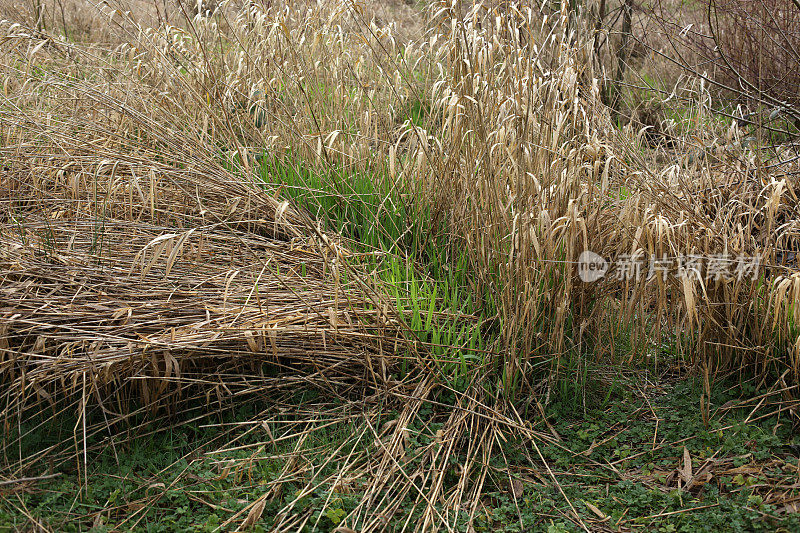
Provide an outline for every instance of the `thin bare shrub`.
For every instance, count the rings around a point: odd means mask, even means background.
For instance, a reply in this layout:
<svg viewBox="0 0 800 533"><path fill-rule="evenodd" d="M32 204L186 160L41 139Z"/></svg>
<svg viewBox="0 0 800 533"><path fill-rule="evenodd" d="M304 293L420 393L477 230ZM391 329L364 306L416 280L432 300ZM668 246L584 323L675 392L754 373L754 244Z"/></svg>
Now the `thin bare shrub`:
<svg viewBox="0 0 800 533"><path fill-rule="evenodd" d="M708 26L712 38L697 42L707 53L708 57L716 59L714 70L720 81L746 94L753 93L756 104L768 97L775 108L782 102L792 106L799 104L800 80L800 7L790 0L729 0L721 2L710 1L708 7Z"/></svg>

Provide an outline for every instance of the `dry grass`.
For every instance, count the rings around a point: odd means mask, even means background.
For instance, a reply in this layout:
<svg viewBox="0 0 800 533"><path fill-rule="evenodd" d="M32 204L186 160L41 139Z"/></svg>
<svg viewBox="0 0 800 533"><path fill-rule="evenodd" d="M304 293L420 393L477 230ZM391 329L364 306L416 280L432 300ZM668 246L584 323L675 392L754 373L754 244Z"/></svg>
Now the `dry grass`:
<svg viewBox="0 0 800 533"><path fill-rule="evenodd" d="M508 400L548 392L553 383L589 358L601 362L659 362L666 341L708 375L732 369L776 373L795 383L800 371L800 341L796 325L800 294L800 273L785 258L799 250L795 162L773 163L742 144L739 130L714 127L706 87L688 84L683 89L695 128L685 135L676 129L673 150L647 148L642 131L616 129L599 96L588 22L520 3L508 8L435 2L426 14L431 29L413 39L356 3L222 5L212 17L197 16L168 25L158 13L135 16L107 2L95 6L86 38L66 40L22 17L0 24L2 203L0 239L0 364L6 425L36 404L59 411L66 401L84 415L76 434L113 429L143 404L152 409L176 409L195 397L229 397L308 384L341 398L389 396L405 407L396 428L365 427L374 452L347 459L342 472L367 476L371 487L350 521L365 530L379 529L409 493L426 512L419 531L450 521L432 502L454 512L467 502L475 514L489 461L504 430L537 441L552 437L534 432ZM392 212L395 192L431 219L408 221L407 233L430 226L449 267L460 263L475 305L456 320L471 321L482 314L490 343L469 371L441 438L420 459L404 456L404 424L448 379L431 343L418 342L409 308L398 307L374 263L365 260L357 243L332 232L276 185L257 184L254 171L271 156L287 156L323 176L369 176L386 196L376 213ZM758 256L770 275L751 278L692 279L675 275L581 283L575 264L584 249L607 258L727 254ZM457 447L468 456L455 488L446 486L443 466ZM9 472L18 474L39 457L5 458ZM86 427L86 412L102 405L103 427ZM329 184L357 198L351 181ZM279 527L298 525L289 507ZM263 376L264 364L281 369L277 377ZM398 374L402 361L411 361L411 370ZM454 319L443 311L432 322Z"/></svg>

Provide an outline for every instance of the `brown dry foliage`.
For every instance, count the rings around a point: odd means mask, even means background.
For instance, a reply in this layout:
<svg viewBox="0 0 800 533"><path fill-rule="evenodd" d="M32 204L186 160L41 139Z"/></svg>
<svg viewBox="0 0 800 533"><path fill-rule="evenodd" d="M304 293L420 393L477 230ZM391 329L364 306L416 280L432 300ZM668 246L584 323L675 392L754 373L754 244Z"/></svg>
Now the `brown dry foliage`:
<svg viewBox="0 0 800 533"><path fill-rule="evenodd" d="M782 259L799 245L796 163L768 164L738 142L742 132L699 128L677 141L673 152L646 150L641 131L616 129L601 99L585 21L520 2L504 7L437 2L429 10L430 31L402 44L391 24L382 24L360 5L267 2L195 17L179 25L145 24L108 4L96 6L123 41L116 47L66 41L22 23L0 23L0 72L3 78L0 206L0 374L6 398L3 414L10 421L24 405L51 404L67 396L80 411L100 404L110 417L105 429L125 420L135 400L170 409L201 393L223 397L308 383L337 396L383 393L402 400L405 409L396 428L367 428L375 452L353 459L350 472L370 472L368 495L352 516L365 530L380 529L401 499L418 488L408 480L419 474L436 489L417 498L426 511L420 529L442 519L433 501L454 512L464 503L475 514L498 431L514 431L536 442L550 437L533 431L507 399L544 393L572 358L624 363L659 360L668 341L687 352L687 364L718 370L775 370L795 381L800 371L800 273ZM473 387L456 402L441 441L417 464L404 455L403 420L410 420L440 380L435 365L372 272L363 271L349 243L282 198L281 189L256 185L251 178L256 153L265 151L297 157L310 167L386 177L444 224L453 256L465 253L476 301L501 333L487 352ZM581 283L575 264L584 249L608 258L730 254L759 257L770 277L649 277ZM444 487L445 463L456 445L465 447L467 460L456 489ZM697 124L708 124L707 87L687 86ZM403 357L415 362L405 381L396 381L391 372ZM420 124L408 119L408 108L419 101L430 109ZM507 397L490 397L481 380L502 384ZM262 364L278 365L279 377L260 375ZM280 518L282 526L297 525L289 507Z"/></svg>

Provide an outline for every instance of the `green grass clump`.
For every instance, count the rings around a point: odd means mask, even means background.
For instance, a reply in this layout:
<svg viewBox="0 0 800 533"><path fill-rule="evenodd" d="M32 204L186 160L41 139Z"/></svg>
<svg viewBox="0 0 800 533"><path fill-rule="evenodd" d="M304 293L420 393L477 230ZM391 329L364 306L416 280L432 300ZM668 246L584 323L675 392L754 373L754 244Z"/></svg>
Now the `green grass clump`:
<svg viewBox="0 0 800 533"><path fill-rule="evenodd" d="M361 266L378 274L401 317L406 317L407 325L419 343L427 347L440 376L449 388L464 391L474 372L486 363L484 355L488 343L480 310L468 286L465 252L451 259L445 254L452 247L444 234L432 225L428 207L410 191L404 190L384 176L367 175L334 169L323 170L308 167L293 159L267 156L260 159L259 176L263 182L279 189L283 195L324 223L324 227L349 239L355 252L381 252L377 254L363 253ZM402 363L401 376L411 371L407 360ZM463 320L472 314L475 320Z"/></svg>

